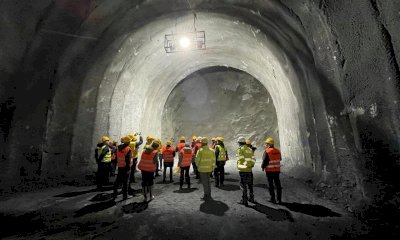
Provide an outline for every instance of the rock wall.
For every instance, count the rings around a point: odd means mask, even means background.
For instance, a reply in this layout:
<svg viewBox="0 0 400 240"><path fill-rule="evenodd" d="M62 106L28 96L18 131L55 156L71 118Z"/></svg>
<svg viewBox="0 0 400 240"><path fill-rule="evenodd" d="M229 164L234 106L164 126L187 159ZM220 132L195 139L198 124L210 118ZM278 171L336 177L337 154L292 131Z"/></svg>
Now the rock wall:
<svg viewBox="0 0 400 240"><path fill-rule="evenodd" d="M183 80L173 91L168 98L163 112L162 131L162 139L172 138L177 143L180 136L185 136L189 139L193 136L207 136L210 140L212 137L223 136L227 147L233 159L237 148L237 138L241 136L249 138L259 150L255 152L260 160L264 149L263 143L267 137L273 137L276 145L279 149L279 138L276 111L271 96L262 84L256 79L250 75L244 72L228 68L218 67L201 70L192 74Z"/></svg>

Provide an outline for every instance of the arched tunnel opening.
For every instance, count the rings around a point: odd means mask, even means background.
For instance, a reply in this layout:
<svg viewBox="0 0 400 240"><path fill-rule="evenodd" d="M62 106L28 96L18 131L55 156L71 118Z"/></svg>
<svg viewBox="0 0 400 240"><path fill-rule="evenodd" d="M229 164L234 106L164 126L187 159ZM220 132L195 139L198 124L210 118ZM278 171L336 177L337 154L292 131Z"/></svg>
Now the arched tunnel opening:
<svg viewBox="0 0 400 240"><path fill-rule="evenodd" d="M400 24L398 17L400 6L394 1L354 1L350 2L273 0L265 1L223 0L219 1L198 0L98 1L93 0L77 1L0 2L0 41L1 166L0 170L1 216L3 223L1 237L37 238L41 237L64 238L89 237L109 239L117 236L125 238L183 237L204 238L262 238L266 226L271 226L271 235L280 238L373 238L389 232L392 238L399 235L399 223L387 221L388 216L398 216L399 190L398 180L400 135L399 90L399 36L395 34ZM174 172L175 183L165 184L155 177L153 201L142 203L140 182L131 183L129 199L112 199L112 185L100 192L93 188L98 165L93 157L99 140L104 134L117 141L133 132L140 132L143 137L151 135L161 139L162 146L170 138L176 144L180 136L185 136L188 142L193 135L212 137L223 136L230 158L226 165L226 185L219 188L212 186L213 201L200 202L203 186L192 174L192 189L179 191L179 174ZM253 172L254 192L257 202L247 207L236 203L241 197L241 180L237 168L238 137L250 139L257 148ZM281 178L283 189L283 204L269 203L269 184L261 167L266 137L272 137L282 154ZM188 45L180 37L194 37L193 32L201 32L198 45L185 50L184 46L168 45L168 37L176 37L176 44ZM13 226L19 221L31 226L23 229ZM174 231L163 228L164 224L172 224ZM113 173L109 178L111 183L116 179ZM136 172L137 182L143 177ZM138 148L140 157L144 143ZM139 224L131 228L131 220ZM178 165L175 156L174 171Z"/></svg>

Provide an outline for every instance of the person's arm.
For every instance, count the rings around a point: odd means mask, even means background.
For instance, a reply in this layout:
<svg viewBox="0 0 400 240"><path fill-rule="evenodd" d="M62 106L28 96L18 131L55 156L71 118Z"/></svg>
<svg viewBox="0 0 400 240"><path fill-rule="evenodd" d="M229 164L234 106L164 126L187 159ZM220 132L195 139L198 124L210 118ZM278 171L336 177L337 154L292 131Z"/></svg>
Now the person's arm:
<svg viewBox="0 0 400 240"><path fill-rule="evenodd" d="M226 150L225 149L226 153L226 160L229 160L228 151Z"/></svg>
<svg viewBox="0 0 400 240"><path fill-rule="evenodd" d="M215 159L217 162L219 155L219 150L220 152L219 147L216 147L215 154Z"/></svg>
<svg viewBox="0 0 400 240"><path fill-rule="evenodd" d="M263 170L268 166L269 162L269 157L267 153L266 152L265 150L263 153L262 159L262 163L261 167Z"/></svg>
<svg viewBox="0 0 400 240"><path fill-rule="evenodd" d="M126 163L125 167L127 172L130 171L130 164L131 160L132 152L133 151L129 150L125 157L125 163Z"/></svg>
<svg viewBox="0 0 400 240"><path fill-rule="evenodd" d="M98 150L96 147L95 152L95 159L97 163L99 162L98 159Z"/></svg>
<svg viewBox="0 0 400 240"><path fill-rule="evenodd" d="M139 141L136 142L136 150L143 142L143 138L140 134L139 137Z"/></svg>
<svg viewBox="0 0 400 240"><path fill-rule="evenodd" d="M196 165L198 166L201 158L201 151L197 151L196 155L195 160Z"/></svg>
<svg viewBox="0 0 400 240"><path fill-rule="evenodd" d="M181 152L179 152L179 153L178 157L179 155L178 165L180 168L181 164L183 157L183 153Z"/></svg>
<svg viewBox="0 0 400 240"><path fill-rule="evenodd" d="M158 154L155 154L153 158L153 163L156 164L157 164L158 160Z"/></svg>

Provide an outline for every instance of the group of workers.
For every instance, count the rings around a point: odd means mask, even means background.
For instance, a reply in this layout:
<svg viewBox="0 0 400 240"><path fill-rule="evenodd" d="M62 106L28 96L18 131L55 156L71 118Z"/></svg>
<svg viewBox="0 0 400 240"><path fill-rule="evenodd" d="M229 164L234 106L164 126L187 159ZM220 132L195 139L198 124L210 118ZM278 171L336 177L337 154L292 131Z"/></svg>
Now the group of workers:
<svg viewBox="0 0 400 240"><path fill-rule="evenodd" d="M160 140L152 136L147 136L145 145L140 153L140 161L138 149L144 141L140 133L133 133L123 137L119 145L114 141L110 141L109 137L103 135L95 150L95 158L98 164L97 179L97 187L101 190L103 186L109 182L108 177L116 175L113 187L113 197L117 198L118 188L122 184L123 200L127 199L129 190L131 190L131 183L135 182L135 176L136 168L141 171L142 179L142 188L144 201L154 199L153 190L154 180L159 174L163 162L163 183L166 183L167 169L169 167L169 183L173 182L173 173L174 159L178 154L178 166L180 170L180 190L186 182L189 189L191 185L189 174L190 166L193 165L193 173L203 186L204 193L202 200L211 200L210 176L215 178L215 187L224 186L225 164L229 159L227 150L225 146L223 137L212 138L211 147L207 137L199 137L193 136L191 144L187 143L185 137L180 137L178 144L174 147L171 140L167 140L163 147ZM254 203L253 178L252 170L256 161L254 154L256 149L249 140L239 136L237 141L238 147L236 154L237 163L240 179L240 187L242 191L242 198L239 203L247 206L249 201ZM266 172L271 197L270 202L280 204L282 200L282 190L279 178L281 155L280 151L274 147L274 142L272 138L267 138L265 142L266 146L262 159L261 169ZM275 198L274 184L277 193Z"/></svg>

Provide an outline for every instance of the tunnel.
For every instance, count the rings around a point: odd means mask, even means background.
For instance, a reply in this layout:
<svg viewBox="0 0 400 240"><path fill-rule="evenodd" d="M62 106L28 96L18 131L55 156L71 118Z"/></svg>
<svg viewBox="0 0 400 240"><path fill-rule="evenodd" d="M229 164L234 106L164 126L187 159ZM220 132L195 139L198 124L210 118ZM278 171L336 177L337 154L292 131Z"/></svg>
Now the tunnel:
<svg viewBox="0 0 400 240"><path fill-rule="evenodd" d="M2 238L90 238L107 239L118 237L126 239L173 238L215 239L240 238L319 239L345 238L372 239L387 233L393 238L399 235L399 223L388 220L399 215L399 186L398 175L400 162L399 51L400 4L396 1L258 0L112 0L46 0L45 1L0 1L0 53L1 155L0 182L1 200ZM97 167L93 152L103 135L117 141L131 133L159 138L163 144L169 139L175 145L183 135L188 142L194 136L212 137L223 136L229 155L226 165L226 183L224 187L212 188L213 202L201 202L202 184L191 175L193 185L190 191L179 191L179 174L174 172L175 183L165 184L156 178L154 187L155 199L145 204L141 202L140 183L131 184L138 192L131 192L128 200L110 199L112 188L102 191L94 189ZM241 194L240 179L236 164L239 137L249 139L255 147L254 188L257 203L247 207L238 204ZM282 154L280 175L283 187L283 205L267 202L269 185L261 166L266 138L273 137ZM19 222L29 224L27 228L14 227ZM185 48L183 40L191 41L191 48Z"/></svg>

